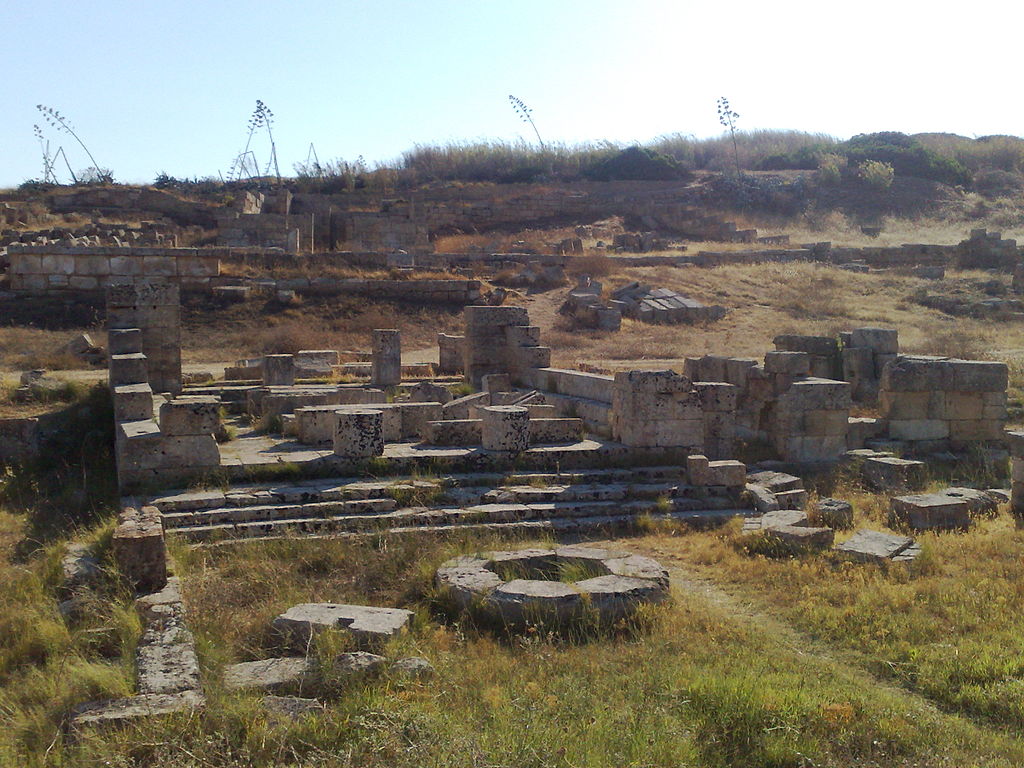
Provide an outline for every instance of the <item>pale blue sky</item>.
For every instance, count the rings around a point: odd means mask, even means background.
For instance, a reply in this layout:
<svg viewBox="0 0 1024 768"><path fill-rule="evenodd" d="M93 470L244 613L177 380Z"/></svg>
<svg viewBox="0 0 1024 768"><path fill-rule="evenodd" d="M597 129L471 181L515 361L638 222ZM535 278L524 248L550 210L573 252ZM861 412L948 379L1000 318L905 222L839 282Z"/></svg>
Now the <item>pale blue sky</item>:
<svg viewBox="0 0 1024 768"><path fill-rule="evenodd" d="M6 0L0 6L0 104L0 186L10 186L41 174L40 154L33 135L37 103L49 104L69 116L101 166L110 167L119 181L149 182L162 170L178 177L224 173L245 141L247 120L259 98L272 107L282 173L304 159L311 141L321 158L388 160L415 144L479 138L534 138L507 104L511 92L530 105L545 141L645 141L663 133L717 134L715 99L728 95L745 128L795 128L844 135L878 130L947 131L971 135L1024 132L1024 113L1019 94L1021 5L983 0L953 6L939 2L702 2L639 0L452 0L218 1ZM47 129L54 146L63 144L77 170L90 164L72 139ZM264 161L267 147L257 141L256 155Z"/></svg>

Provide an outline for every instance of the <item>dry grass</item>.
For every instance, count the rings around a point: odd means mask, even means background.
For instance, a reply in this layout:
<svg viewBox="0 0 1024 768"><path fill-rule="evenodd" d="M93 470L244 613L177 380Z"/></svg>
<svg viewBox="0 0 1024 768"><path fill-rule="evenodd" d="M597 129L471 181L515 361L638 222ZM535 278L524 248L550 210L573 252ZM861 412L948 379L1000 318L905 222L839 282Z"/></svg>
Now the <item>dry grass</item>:
<svg viewBox="0 0 1024 768"><path fill-rule="evenodd" d="M625 320L620 333L565 333L557 330L555 311L561 300L561 291L534 296L530 300L531 320L544 328L544 340L554 348L555 365L575 367L578 362L621 368L708 354L758 358L773 348L772 338L785 333L833 335L858 326L878 325L899 328L901 349L908 352L1006 359L1024 358L1024 324L1014 320L997 324L990 320L952 317L910 302L909 297L918 287L936 288L936 282L890 273L853 273L827 266L801 262L785 264L732 265L709 269L664 267L620 269L602 278L608 288L633 280L672 289L708 304L722 304L731 311L723 320L703 326L658 326ZM946 280L977 279L983 273L950 271Z"/></svg>

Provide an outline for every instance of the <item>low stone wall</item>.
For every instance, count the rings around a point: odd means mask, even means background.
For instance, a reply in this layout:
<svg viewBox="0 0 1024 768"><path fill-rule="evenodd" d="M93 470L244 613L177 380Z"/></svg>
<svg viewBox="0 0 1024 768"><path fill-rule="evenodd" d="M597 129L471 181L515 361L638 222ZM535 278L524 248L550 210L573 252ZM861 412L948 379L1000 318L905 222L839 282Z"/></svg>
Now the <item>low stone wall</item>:
<svg viewBox="0 0 1024 768"><path fill-rule="evenodd" d="M12 245L8 247L10 290L17 292L40 293L55 291L100 291L113 284L140 284L152 282L176 282L186 289L206 289L220 273L220 252L214 249L180 248L78 247L43 245Z"/></svg>

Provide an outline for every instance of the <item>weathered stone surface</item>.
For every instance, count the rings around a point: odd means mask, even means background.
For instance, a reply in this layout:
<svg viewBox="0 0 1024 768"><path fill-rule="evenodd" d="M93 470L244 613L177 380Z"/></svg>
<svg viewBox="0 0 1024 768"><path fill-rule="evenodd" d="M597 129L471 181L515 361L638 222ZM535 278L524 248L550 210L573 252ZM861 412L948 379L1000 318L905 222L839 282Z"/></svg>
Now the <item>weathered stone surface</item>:
<svg viewBox="0 0 1024 768"><path fill-rule="evenodd" d="M136 652L137 685L140 694L165 694L200 689L200 673L198 660L190 633L182 625L174 628L175 636L166 638L169 642L156 642L141 644Z"/></svg>
<svg viewBox="0 0 1024 768"><path fill-rule="evenodd" d="M268 691L281 691L297 689L317 672L314 659L310 657L282 657L235 664L228 667L224 674L224 685L229 689L256 688Z"/></svg>
<svg viewBox="0 0 1024 768"><path fill-rule="evenodd" d="M148 694L119 699L90 702L80 705L73 710L69 719L68 729L72 737L87 729L98 728L114 728L130 725L143 718L172 714L186 710L202 708L205 703L204 697L198 691L187 691L182 693L168 694Z"/></svg>
<svg viewBox="0 0 1024 768"><path fill-rule="evenodd" d="M929 475L927 466L924 462L894 457L879 456L865 459L861 465L861 474L867 484L876 491L902 491L923 489L928 483Z"/></svg>
<svg viewBox="0 0 1024 768"><path fill-rule="evenodd" d="M427 659L420 657L405 657L396 661L391 665L390 670L392 674L423 680L429 679L435 676L436 672L433 666Z"/></svg>
<svg viewBox="0 0 1024 768"><path fill-rule="evenodd" d="M384 451L384 416L382 410L358 409L335 411L334 454L348 458L368 458L382 455Z"/></svg>
<svg viewBox="0 0 1024 768"><path fill-rule="evenodd" d="M91 555L90 549L87 545L76 543L71 543L67 547L61 562L63 581L63 587L68 590L73 590L91 583L99 576L101 569L99 561Z"/></svg>
<svg viewBox="0 0 1024 768"><path fill-rule="evenodd" d="M973 516L983 514L993 514L996 510L996 503L987 493L975 489L954 487L938 493L910 495L891 498L891 516L895 524L905 525L914 530L936 529L941 530L963 530L970 526Z"/></svg>
<svg viewBox="0 0 1024 768"><path fill-rule="evenodd" d="M142 507L141 509L127 508L122 511L112 539L112 548L114 559L127 581L140 591L157 591L167 583L166 558L166 548L159 510L154 507Z"/></svg>
<svg viewBox="0 0 1024 768"><path fill-rule="evenodd" d="M448 388L428 381L421 381L409 389L409 399L413 402L434 402L444 404L451 402L454 399L452 394Z"/></svg>
<svg viewBox="0 0 1024 768"><path fill-rule="evenodd" d="M290 647L305 650L315 633L328 629L347 630L357 643L364 646L373 646L407 629L413 615L409 610L345 604L323 603L307 603L294 606L273 620L273 628L283 635Z"/></svg>
<svg viewBox="0 0 1024 768"><path fill-rule="evenodd" d="M397 385L401 382L401 342L400 331L392 329L375 329L372 333L372 368L371 379L373 386L385 389Z"/></svg>
<svg viewBox="0 0 1024 768"><path fill-rule="evenodd" d="M843 500L832 498L821 498L816 503L811 513L816 522L825 527L846 529L853 525L853 507L851 503Z"/></svg>
<svg viewBox="0 0 1024 768"><path fill-rule="evenodd" d="M293 355L264 355L262 363L262 379L264 386L293 386L295 382L295 360Z"/></svg>
<svg viewBox="0 0 1024 768"><path fill-rule="evenodd" d="M524 406L486 406L479 409L482 417L482 446L487 450L511 453L521 453L529 447L529 410Z"/></svg>
<svg viewBox="0 0 1024 768"><path fill-rule="evenodd" d="M832 546L834 539L834 531L829 528L787 525L779 525L769 529L765 535L771 542L777 552L796 555L823 550Z"/></svg>
<svg viewBox="0 0 1024 768"><path fill-rule="evenodd" d="M270 718L279 720L296 721L308 715L315 715L322 714L325 709L323 704L316 699L290 696L265 695L263 699L263 705Z"/></svg>
<svg viewBox="0 0 1024 768"><path fill-rule="evenodd" d="M905 553L916 556L916 550L910 553L915 541L909 537L863 529L856 532L850 539L835 546L836 552L851 559L863 562L882 562L895 560Z"/></svg>

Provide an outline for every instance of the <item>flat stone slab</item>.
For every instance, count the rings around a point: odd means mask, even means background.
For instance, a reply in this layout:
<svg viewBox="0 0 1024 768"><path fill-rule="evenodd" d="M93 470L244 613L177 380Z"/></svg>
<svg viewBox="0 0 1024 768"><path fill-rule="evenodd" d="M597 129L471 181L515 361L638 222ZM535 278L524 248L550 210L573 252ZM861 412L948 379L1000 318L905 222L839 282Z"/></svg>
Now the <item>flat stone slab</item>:
<svg viewBox="0 0 1024 768"><path fill-rule="evenodd" d="M891 498L891 517L894 524L904 525L914 530L964 530L970 526L973 516L981 514L994 514L997 509L996 501L986 492L974 489L953 487L937 493L900 496Z"/></svg>
<svg viewBox="0 0 1024 768"><path fill-rule="evenodd" d="M427 659L420 657L407 657L396 660L391 666L390 673L417 679L424 680L433 677L436 673L434 667Z"/></svg>
<svg viewBox="0 0 1024 768"><path fill-rule="evenodd" d="M330 629L344 630L350 633L357 643L362 646L376 645L406 630L414 613L409 610L345 604L323 603L307 603L294 606L273 620L273 628L283 635L290 646L304 651L309 645L315 633Z"/></svg>
<svg viewBox="0 0 1024 768"><path fill-rule="evenodd" d="M769 530L783 526L810 526L808 514L802 510L790 509L783 509L765 513L758 517L754 517L744 520L743 532L747 533L762 530Z"/></svg>
<svg viewBox="0 0 1024 768"><path fill-rule="evenodd" d="M767 530L766 535L772 542L780 554L803 554L809 552L821 551L832 546L834 539L834 531L830 528L787 525L779 525Z"/></svg>
<svg viewBox="0 0 1024 768"><path fill-rule="evenodd" d="M909 491L923 489L928 484L929 475L927 466L924 462L888 456L865 458L861 465L861 474L866 484L877 491Z"/></svg>
<svg viewBox="0 0 1024 768"><path fill-rule="evenodd" d="M567 625L595 610L598 620L607 622L632 614L640 603L659 602L667 597L669 589L668 572L655 560L625 552L575 545L549 549L527 549L484 553L477 556L461 556L449 560L438 569L434 580L457 605L464 609L480 610L488 617L514 627L532 624ZM582 570L585 577L572 582L558 580L561 575L572 572L573 567Z"/></svg>
<svg viewBox="0 0 1024 768"><path fill-rule="evenodd" d="M294 721L308 715L321 714L325 711L324 705L316 699L288 696L266 695L263 699L264 708L272 719Z"/></svg>
<svg viewBox="0 0 1024 768"><path fill-rule="evenodd" d="M235 664L226 669L224 675L224 685L229 689L240 689L253 688L269 691L283 691L298 688L316 672L316 665L311 657L282 657Z"/></svg>
<svg viewBox="0 0 1024 768"><path fill-rule="evenodd" d="M182 711L201 708L205 705L205 700L201 693L194 691L186 691L181 693L169 694L147 694L118 699L89 702L78 706L71 713L68 728L72 735L87 729L124 727L144 718L173 714Z"/></svg>
<svg viewBox="0 0 1024 768"><path fill-rule="evenodd" d="M835 551L848 558L862 562L873 562L902 561L914 559L920 551L913 539L909 537L866 529L858 530L849 540L835 545Z"/></svg>

